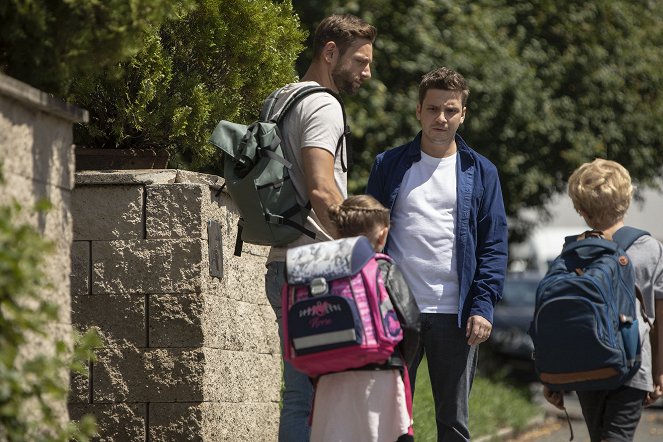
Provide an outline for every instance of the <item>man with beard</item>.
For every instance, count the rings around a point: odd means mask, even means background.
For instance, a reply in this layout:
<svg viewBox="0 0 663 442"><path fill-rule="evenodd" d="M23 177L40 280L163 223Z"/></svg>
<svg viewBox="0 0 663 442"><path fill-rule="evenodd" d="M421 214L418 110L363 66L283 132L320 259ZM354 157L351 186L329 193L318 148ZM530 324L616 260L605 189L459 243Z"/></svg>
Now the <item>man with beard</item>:
<svg viewBox="0 0 663 442"><path fill-rule="evenodd" d="M327 215L329 206L342 203L347 195L347 157L345 143L345 127L342 107L339 101L329 93L320 92L309 95L297 102L283 120L281 135L286 158L293 163L289 174L297 191L300 204L305 205L309 201L312 209L304 227L315 233L315 239L303 235L285 247L272 247L267 260L267 272L265 276L266 294L275 313L281 338L281 288L285 281L285 256L288 248L319 241L327 241L338 237L336 230ZM372 46L377 33L375 28L361 19L350 14L330 16L322 20L315 32L313 60L300 82L286 85L279 96L274 112L278 112L286 100L300 88L312 85L320 85L338 93L354 94L365 80L371 78ZM308 441L310 433L309 421L313 392L311 383L307 376L295 370L291 365L284 361L284 387L279 432L279 441L291 442Z"/></svg>

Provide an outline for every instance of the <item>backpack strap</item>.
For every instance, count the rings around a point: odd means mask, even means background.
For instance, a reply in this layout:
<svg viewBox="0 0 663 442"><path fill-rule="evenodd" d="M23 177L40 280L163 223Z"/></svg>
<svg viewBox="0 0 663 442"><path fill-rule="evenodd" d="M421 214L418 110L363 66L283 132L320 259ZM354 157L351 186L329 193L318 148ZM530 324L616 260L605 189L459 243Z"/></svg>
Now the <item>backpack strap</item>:
<svg viewBox="0 0 663 442"><path fill-rule="evenodd" d="M275 90L263 101L263 105L259 117L259 121L265 122L269 120L269 116L272 114L274 107L279 99L285 88L285 86Z"/></svg>
<svg viewBox="0 0 663 442"><path fill-rule="evenodd" d="M271 121L279 125L287 114L299 101L308 96L315 93L328 93L338 101L341 106L344 130L337 143L335 151L335 158L341 151L341 164L343 172L347 172L348 168L348 160L344 158L342 150L343 141L345 138L346 146L346 152L351 152L351 145L349 135L351 134L349 126L347 122L344 103L340 95L331 89L322 86L311 85L300 88L290 96L281 109L276 114L272 115L276 102L280 99L284 89L283 87L275 91L264 101L262 110L260 116L261 121Z"/></svg>
<svg viewBox="0 0 663 442"><path fill-rule="evenodd" d="M627 250L636 240L642 236L646 235L650 235L650 233L644 230L628 226L623 226L614 233L612 239L615 242L624 250Z"/></svg>
<svg viewBox="0 0 663 442"><path fill-rule="evenodd" d="M630 226L623 226L615 232L612 239L625 251L641 236L650 235L650 233L644 230L635 228ZM645 307L644 299L640 289L636 284L636 296L640 303L642 315L646 323L649 325L650 329L653 329L653 325L648 316Z"/></svg>
<svg viewBox="0 0 663 442"><path fill-rule="evenodd" d="M603 239L604 235L602 231L598 230L588 230L578 235L566 236L564 242L564 247L568 246L567 245L584 239L593 238Z"/></svg>

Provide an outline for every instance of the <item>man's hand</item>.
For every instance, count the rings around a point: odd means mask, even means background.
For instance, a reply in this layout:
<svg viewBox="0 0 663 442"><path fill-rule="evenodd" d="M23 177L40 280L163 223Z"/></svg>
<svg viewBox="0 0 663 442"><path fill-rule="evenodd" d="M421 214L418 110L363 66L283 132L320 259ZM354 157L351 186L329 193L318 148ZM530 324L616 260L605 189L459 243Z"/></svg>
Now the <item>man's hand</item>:
<svg viewBox="0 0 663 442"><path fill-rule="evenodd" d="M474 315L469 318L467 323L466 330L466 337L468 337L468 345L476 345L486 341L489 337L492 330L492 324L488 320L483 317L478 315Z"/></svg>
<svg viewBox="0 0 663 442"><path fill-rule="evenodd" d="M655 402L661 397L663 396L663 375L658 376L654 376L654 391L648 393L645 399L645 406L649 406Z"/></svg>
<svg viewBox="0 0 663 442"><path fill-rule="evenodd" d="M551 404L560 410L564 410L564 391L551 391L547 386L543 386L543 392L544 398Z"/></svg>

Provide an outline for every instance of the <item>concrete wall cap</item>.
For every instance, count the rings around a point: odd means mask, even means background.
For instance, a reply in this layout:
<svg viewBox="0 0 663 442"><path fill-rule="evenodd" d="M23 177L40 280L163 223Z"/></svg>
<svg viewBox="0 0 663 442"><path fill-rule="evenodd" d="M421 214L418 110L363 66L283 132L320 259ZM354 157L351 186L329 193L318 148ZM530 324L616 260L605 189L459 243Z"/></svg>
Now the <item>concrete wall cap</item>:
<svg viewBox="0 0 663 442"><path fill-rule="evenodd" d="M96 171L92 170L76 172L75 177L76 185L116 185L139 184L149 185L158 184L171 184L175 183L182 184L198 184L207 185L216 188L223 184L224 180L219 176L208 174L176 169L163 169L155 170L150 169L146 170L136 170Z"/></svg>
<svg viewBox="0 0 663 442"><path fill-rule="evenodd" d="M4 95L29 105L36 107L40 110L57 116L73 123L86 123L90 120L88 111L65 102L47 93L33 87L16 79L0 73L0 94Z"/></svg>

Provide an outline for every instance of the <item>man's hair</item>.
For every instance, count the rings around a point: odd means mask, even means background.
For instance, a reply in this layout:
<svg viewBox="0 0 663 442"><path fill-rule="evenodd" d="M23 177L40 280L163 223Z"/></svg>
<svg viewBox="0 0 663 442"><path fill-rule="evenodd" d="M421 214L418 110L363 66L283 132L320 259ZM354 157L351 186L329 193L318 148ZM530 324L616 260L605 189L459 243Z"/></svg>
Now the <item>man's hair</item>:
<svg viewBox="0 0 663 442"><path fill-rule="evenodd" d="M423 104L423 101L428 90L436 89L460 92L462 105L465 106L470 91L466 79L459 73L451 69L445 67L441 67L423 75L419 87L419 104Z"/></svg>
<svg viewBox="0 0 663 442"><path fill-rule="evenodd" d="M358 39L366 39L373 43L377 35L377 29L362 19L351 14L336 14L324 18L316 28L314 39L314 58L318 58L321 54L326 44L331 41L335 42L342 56L352 43Z"/></svg>
<svg viewBox="0 0 663 442"><path fill-rule="evenodd" d="M339 234L343 237L349 237L363 235L371 238L372 235L376 228L387 227L390 225L390 221L389 210L385 207L373 197L369 195L358 195L349 197L341 204L335 204L330 206L328 210L329 217L333 224L337 227Z"/></svg>
<svg viewBox="0 0 663 442"><path fill-rule="evenodd" d="M629 207L634 192L629 173L623 166L616 162L602 159L596 159L589 163L584 163L573 172L569 179L568 186L568 193L576 210L584 215L589 226L596 229L604 229L612 226L623 219Z"/></svg>

